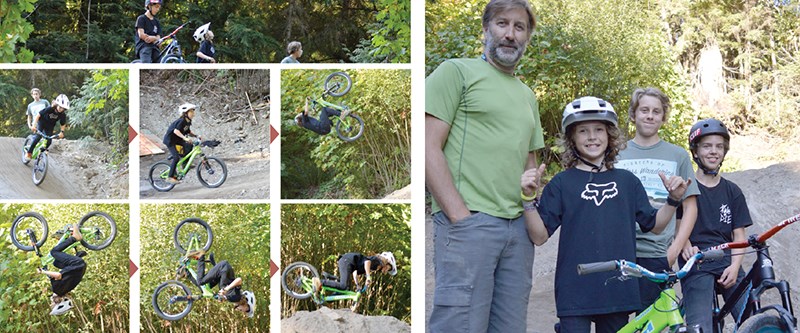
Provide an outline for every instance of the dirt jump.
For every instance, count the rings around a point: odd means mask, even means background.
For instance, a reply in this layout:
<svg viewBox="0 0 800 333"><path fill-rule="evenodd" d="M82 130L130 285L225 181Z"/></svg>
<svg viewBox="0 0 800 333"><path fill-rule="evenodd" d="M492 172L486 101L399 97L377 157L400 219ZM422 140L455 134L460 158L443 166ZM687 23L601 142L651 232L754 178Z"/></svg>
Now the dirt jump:
<svg viewBox="0 0 800 333"><path fill-rule="evenodd" d="M340 333L394 333L411 332L410 325L394 317L388 316L366 316L355 313L348 309L333 309L323 307L316 311L299 311L292 316L281 320L281 332L286 333L315 333L319 332Z"/></svg>
<svg viewBox="0 0 800 333"><path fill-rule="evenodd" d="M36 187L32 180L32 168L30 164L26 165L21 162L21 149L24 138L1 137L0 142L0 199L124 199L128 197L128 177L127 162L120 168L112 168L104 161L108 145L101 142L90 140L55 140L51 145L48 155L49 159L47 172L44 181Z"/></svg>

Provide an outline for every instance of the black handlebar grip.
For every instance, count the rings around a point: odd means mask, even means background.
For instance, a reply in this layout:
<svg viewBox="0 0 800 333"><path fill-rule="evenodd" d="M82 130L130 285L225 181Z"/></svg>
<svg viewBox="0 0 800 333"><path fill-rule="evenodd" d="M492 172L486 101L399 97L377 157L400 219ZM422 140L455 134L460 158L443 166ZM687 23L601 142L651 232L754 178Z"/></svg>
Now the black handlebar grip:
<svg viewBox="0 0 800 333"><path fill-rule="evenodd" d="M583 275L600 272L615 271L618 267L616 261L608 261L606 262L599 262L584 264L579 264L577 268L579 275Z"/></svg>
<svg viewBox="0 0 800 333"><path fill-rule="evenodd" d="M713 250L709 251L703 252L704 256L703 259L706 260L712 260L719 259L725 256L725 252L722 250Z"/></svg>

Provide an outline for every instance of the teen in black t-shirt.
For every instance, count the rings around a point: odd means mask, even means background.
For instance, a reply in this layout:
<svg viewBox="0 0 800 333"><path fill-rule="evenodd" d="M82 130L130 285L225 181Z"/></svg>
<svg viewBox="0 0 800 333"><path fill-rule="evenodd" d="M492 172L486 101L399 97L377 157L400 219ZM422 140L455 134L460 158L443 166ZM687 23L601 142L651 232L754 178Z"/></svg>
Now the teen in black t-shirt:
<svg viewBox="0 0 800 333"><path fill-rule="evenodd" d="M160 10L161 4L161 0L145 0L145 13L137 17L135 28L135 47L137 58L144 63L157 63L159 52L157 42L161 37L162 28L159 21L155 16Z"/></svg>
<svg viewBox="0 0 800 333"><path fill-rule="evenodd" d="M366 275L365 288L371 284L371 273L377 271L394 275L397 273L395 258L391 252L386 252L373 256L367 256L360 253L353 252L340 255L338 261L339 276L338 279L326 279L320 280L314 277L313 283L317 292L321 286L325 286L341 290L348 290L350 286L349 279L351 275L356 285L358 285L358 276Z"/></svg>
<svg viewBox="0 0 800 333"><path fill-rule="evenodd" d="M188 153L192 148L192 139L188 136L200 137L191 131L192 118L194 118L196 105L189 103L185 103L179 107L179 111L180 117L171 123L166 132L163 139L163 143L167 146L171 154L171 162L168 182L176 184L180 181L175 177L177 165L181 157Z"/></svg>

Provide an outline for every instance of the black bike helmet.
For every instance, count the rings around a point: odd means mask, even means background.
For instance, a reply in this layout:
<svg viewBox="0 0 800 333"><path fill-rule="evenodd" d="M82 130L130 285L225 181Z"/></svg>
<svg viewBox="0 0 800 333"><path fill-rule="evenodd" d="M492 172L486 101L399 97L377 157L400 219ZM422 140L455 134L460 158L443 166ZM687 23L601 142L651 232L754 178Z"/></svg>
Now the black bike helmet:
<svg viewBox="0 0 800 333"><path fill-rule="evenodd" d="M713 175L717 175L722 162L716 170L711 170L705 167L700 160L696 157L695 153L698 143L702 137L709 135L721 135L726 141L723 158L728 153L729 148L730 135L726 126L721 121L711 118L708 119L700 120L692 126L689 135L689 144L693 159L700 169L702 169L705 174Z"/></svg>

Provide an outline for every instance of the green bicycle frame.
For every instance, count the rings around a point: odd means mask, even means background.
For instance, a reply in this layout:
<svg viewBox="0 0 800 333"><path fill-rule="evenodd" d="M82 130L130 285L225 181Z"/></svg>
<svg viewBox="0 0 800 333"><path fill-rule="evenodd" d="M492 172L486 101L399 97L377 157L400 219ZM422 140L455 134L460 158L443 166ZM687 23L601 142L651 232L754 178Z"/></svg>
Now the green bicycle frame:
<svg viewBox="0 0 800 333"><path fill-rule="evenodd" d="M39 141L33 150L31 159L33 160L37 159L39 155L41 152L41 150L51 139L48 138L43 136Z"/></svg>
<svg viewBox="0 0 800 333"><path fill-rule="evenodd" d="M199 281L198 278L197 271L191 267L196 267L198 260L192 259L185 256L179 260L180 263L192 277L193 277L195 281ZM201 284L202 295L199 297L191 296L192 299L203 298L212 298L217 299L219 296L212 291L210 284ZM201 248L197 237L192 237L186 249L197 249ZM194 251L195 250L187 250L187 253Z"/></svg>
<svg viewBox="0 0 800 333"><path fill-rule="evenodd" d="M357 292L342 290L322 285L319 295L312 294L313 299L317 304L321 304L332 301L351 300L357 303L361 295L361 292ZM301 283L304 290L309 291L313 290L312 279L303 276Z"/></svg>
<svg viewBox="0 0 800 333"><path fill-rule="evenodd" d="M681 315L679 304L676 302L677 298L674 288L663 289L656 301L638 315L630 322L617 332L626 333L640 332L644 333L659 332L668 327L676 327L685 323Z"/></svg>
<svg viewBox="0 0 800 333"><path fill-rule="evenodd" d="M191 151L182 158L181 158L176 166L176 174L179 179L182 179L188 172L196 157L204 155L199 145L194 145ZM169 168L160 174L161 179L167 179L169 176Z"/></svg>
<svg viewBox="0 0 800 333"><path fill-rule="evenodd" d="M35 247L35 250L38 256L41 257L41 263L43 268L53 263L55 259L49 252L46 256L42 256L40 252L38 247ZM80 232L84 235L84 240L94 240L97 236L92 228L79 228ZM62 252L66 252L69 250L75 249L79 244L80 246L80 241L76 241L63 250ZM70 237L72 234L65 232L56 244L58 244Z"/></svg>

